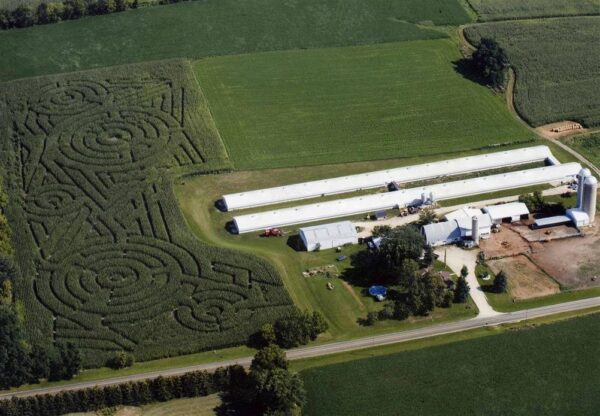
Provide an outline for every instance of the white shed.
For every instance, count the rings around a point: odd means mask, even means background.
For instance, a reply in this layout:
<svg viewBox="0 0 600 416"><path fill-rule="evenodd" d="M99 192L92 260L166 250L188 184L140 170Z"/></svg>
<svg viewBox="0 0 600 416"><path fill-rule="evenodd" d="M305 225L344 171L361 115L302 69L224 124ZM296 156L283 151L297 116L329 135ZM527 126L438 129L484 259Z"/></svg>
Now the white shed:
<svg viewBox="0 0 600 416"><path fill-rule="evenodd" d="M494 224L499 224L503 222L515 222L519 221L523 217L528 216L530 213L527 207L524 203L518 202L514 202L510 203L502 204L484 207L483 211L489 214Z"/></svg>
<svg viewBox="0 0 600 416"><path fill-rule="evenodd" d="M358 238L356 229L350 221L332 223L300 228L300 236L308 252L309 251L314 251L318 249L329 249L348 244L358 244Z"/></svg>

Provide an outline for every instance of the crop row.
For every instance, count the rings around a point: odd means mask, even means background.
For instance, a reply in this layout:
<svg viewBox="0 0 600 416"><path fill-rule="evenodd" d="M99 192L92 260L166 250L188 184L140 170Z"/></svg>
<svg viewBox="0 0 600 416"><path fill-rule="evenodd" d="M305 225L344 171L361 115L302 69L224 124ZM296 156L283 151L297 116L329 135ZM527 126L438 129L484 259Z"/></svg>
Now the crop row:
<svg viewBox="0 0 600 416"><path fill-rule="evenodd" d="M11 83L4 105L10 109L6 125L14 126L2 139L8 152L3 152L3 161L12 168L7 175L14 202L8 211L15 224L23 224L16 236L19 265L27 279L19 282L18 291L29 311L26 325L30 336L42 337L47 342L72 341L81 349L87 365L100 365L112 351L124 349L133 352L140 360L242 343L265 322L271 321L289 310L291 302L279 278L270 266L251 256L200 244L189 232L172 193L169 175L228 167L219 139L197 105L201 93L189 82L189 70L177 63L169 63L156 69L140 66L138 74L117 77L118 69L109 76L102 71L36 80L32 83ZM164 78L166 72L180 76Z"/></svg>

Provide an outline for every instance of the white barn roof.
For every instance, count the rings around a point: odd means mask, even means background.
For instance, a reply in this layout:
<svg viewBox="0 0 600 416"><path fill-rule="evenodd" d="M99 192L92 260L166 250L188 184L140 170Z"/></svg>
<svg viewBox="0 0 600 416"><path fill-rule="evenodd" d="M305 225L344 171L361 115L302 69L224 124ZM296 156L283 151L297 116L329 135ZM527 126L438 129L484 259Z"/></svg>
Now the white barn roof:
<svg viewBox="0 0 600 416"><path fill-rule="evenodd" d="M563 164L500 174L420 187L343 199L299 206L295 207L237 216L233 220L239 233L243 233L275 227L306 223L334 218L345 217L385 209L421 204L424 198L432 194L435 200L449 199L541 184L562 180L576 175L582 167L577 163Z"/></svg>
<svg viewBox="0 0 600 416"><path fill-rule="evenodd" d="M488 206L482 209L489 214L493 221L497 221L506 218L519 217L522 215L527 215L530 213L527 207L524 203L518 202L517 202Z"/></svg>
<svg viewBox="0 0 600 416"><path fill-rule="evenodd" d="M473 216L478 216L478 217L482 215L482 211L479 209L467 207L463 207L458 210L448 213L445 216L448 221L461 219L466 218L471 220Z"/></svg>
<svg viewBox="0 0 600 416"><path fill-rule="evenodd" d="M244 192L224 195L223 201L228 211L317 197L385 186L393 181L403 183L477 171L494 169L509 166L536 162L553 159L551 152L547 146L535 146L524 148L472 156L417 165L346 176Z"/></svg>
<svg viewBox="0 0 600 416"><path fill-rule="evenodd" d="M343 221L334 223L315 225L317 226L304 227L299 230L307 246L309 246L326 241L338 240L355 239L357 238L357 233L354 225L349 221Z"/></svg>

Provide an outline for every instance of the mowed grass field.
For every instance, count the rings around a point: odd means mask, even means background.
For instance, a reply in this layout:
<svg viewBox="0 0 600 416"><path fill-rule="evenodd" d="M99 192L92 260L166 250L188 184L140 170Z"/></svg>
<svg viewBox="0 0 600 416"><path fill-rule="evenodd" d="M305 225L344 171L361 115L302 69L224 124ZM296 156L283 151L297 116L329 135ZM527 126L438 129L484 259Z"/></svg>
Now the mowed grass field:
<svg viewBox="0 0 600 416"><path fill-rule="evenodd" d="M570 139L566 142L569 146L573 148L583 155L590 161L596 165L600 167L600 132L596 132L588 135L584 135L575 137Z"/></svg>
<svg viewBox="0 0 600 416"><path fill-rule="evenodd" d="M451 40L430 40L355 47L276 52L203 59L194 63L195 74L207 98L218 128L237 169L246 169L308 165L453 153L528 140L532 135L510 115L503 101L484 87L467 80L455 71L453 63L461 58L455 44Z"/></svg>
<svg viewBox="0 0 600 416"><path fill-rule="evenodd" d="M309 369L301 373L308 391L308 404L305 409L305 415L378 415L509 415L597 415L600 402L597 388L600 381L600 362L597 358L597 351L600 346L600 313L553 324L506 332L499 335L486 337L418 350Z"/></svg>
<svg viewBox="0 0 600 416"><path fill-rule="evenodd" d="M533 126L537 126L566 119L579 121L588 126L600 126L600 95L598 91L600 78L600 17L573 17L571 18L547 19L491 23L467 27L464 32L471 43L478 43L481 37L495 38L507 52L511 65L516 69L515 105L521 116Z"/></svg>
<svg viewBox="0 0 600 416"><path fill-rule="evenodd" d="M600 14L600 0L529 0L525 1L521 0L468 0L468 1L477 14L480 21L485 21L504 20L530 18L583 15L596 15Z"/></svg>
<svg viewBox="0 0 600 416"><path fill-rule="evenodd" d="M179 399L137 407L125 407L115 410L114 413L110 413L111 416L212 416L216 415L214 409L220 405L220 397L216 394L203 397ZM106 416L108 411L97 411L99 412L73 413L64 416Z"/></svg>
<svg viewBox="0 0 600 416"><path fill-rule="evenodd" d="M17 78L98 67L178 57L194 58L261 51L339 46L446 37L446 32L435 29L432 25L457 25L468 22L470 18L458 0L316 0L291 1L270 0L203 0L158 7L152 7L25 29L0 32L0 81Z"/></svg>

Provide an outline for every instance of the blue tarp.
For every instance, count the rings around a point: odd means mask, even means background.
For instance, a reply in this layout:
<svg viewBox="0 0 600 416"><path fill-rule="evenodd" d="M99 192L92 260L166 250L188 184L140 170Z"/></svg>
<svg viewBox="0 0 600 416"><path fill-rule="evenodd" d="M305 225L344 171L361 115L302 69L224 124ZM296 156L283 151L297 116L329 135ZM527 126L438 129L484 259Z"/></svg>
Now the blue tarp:
<svg viewBox="0 0 600 416"><path fill-rule="evenodd" d="M369 294L373 296L386 296L387 292L387 289L383 286L379 286L375 285L377 286L371 286L369 289Z"/></svg>

